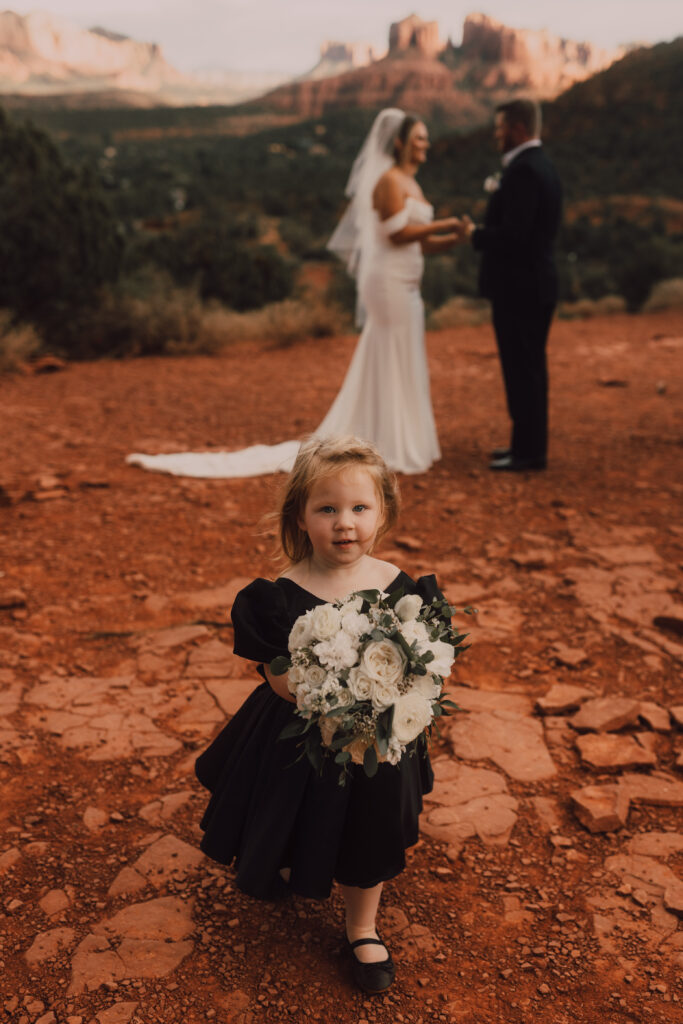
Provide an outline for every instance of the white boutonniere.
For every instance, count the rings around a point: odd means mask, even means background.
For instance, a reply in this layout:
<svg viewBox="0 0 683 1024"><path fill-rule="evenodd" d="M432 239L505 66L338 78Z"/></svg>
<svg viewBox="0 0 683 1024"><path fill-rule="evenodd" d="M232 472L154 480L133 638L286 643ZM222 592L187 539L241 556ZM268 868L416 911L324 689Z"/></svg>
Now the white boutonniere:
<svg viewBox="0 0 683 1024"><path fill-rule="evenodd" d="M491 193L497 191L500 186L501 178L501 173L495 173L487 177L484 182L484 192Z"/></svg>

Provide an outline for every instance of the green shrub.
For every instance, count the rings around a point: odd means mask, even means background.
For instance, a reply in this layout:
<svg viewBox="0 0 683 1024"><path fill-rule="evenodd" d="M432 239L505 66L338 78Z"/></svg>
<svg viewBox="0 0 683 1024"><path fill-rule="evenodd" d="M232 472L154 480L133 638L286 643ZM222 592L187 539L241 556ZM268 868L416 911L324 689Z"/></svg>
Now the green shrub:
<svg viewBox="0 0 683 1024"><path fill-rule="evenodd" d="M48 137L30 125L22 126L13 122L0 111L0 307L11 309L20 319L33 323L44 336L47 343L72 355L86 354L74 325L80 311L97 303L102 285L117 279L120 271L123 247L121 234L96 178L88 168L78 170L68 167Z"/></svg>

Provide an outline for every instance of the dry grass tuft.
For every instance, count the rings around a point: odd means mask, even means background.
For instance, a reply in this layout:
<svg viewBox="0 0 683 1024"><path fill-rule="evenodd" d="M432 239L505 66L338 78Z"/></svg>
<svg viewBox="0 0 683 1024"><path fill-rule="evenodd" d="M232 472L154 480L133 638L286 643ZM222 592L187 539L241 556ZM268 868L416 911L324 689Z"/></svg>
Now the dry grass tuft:
<svg viewBox="0 0 683 1024"><path fill-rule="evenodd" d="M266 341L279 346L289 345L305 338L320 338L340 335L351 329L350 318L335 304L326 302L321 298L313 298L307 301L291 299L269 305L257 310L241 313L237 313L222 307L209 308L204 315L202 325L202 334L209 343L225 345L244 340Z"/></svg>
<svg viewBox="0 0 683 1024"><path fill-rule="evenodd" d="M683 278L671 278L659 282L653 286L651 293L643 307L643 312L652 312L674 308L683 307Z"/></svg>
<svg viewBox="0 0 683 1024"><path fill-rule="evenodd" d="M626 312L627 308L626 302L622 296L616 295L607 295L597 299L584 298L573 302L562 302L558 308L558 316L563 319L575 319L596 317L622 313Z"/></svg>
<svg viewBox="0 0 683 1024"><path fill-rule="evenodd" d="M5 310L0 310L0 372L16 370L40 350L42 346L42 342L37 332L31 325L14 323L11 313Z"/></svg>
<svg viewBox="0 0 683 1024"><path fill-rule="evenodd" d="M491 318L490 305L488 301L484 299L461 296L457 296L450 299L442 306L431 314L428 321L428 328L436 330L464 326L474 326L489 322Z"/></svg>

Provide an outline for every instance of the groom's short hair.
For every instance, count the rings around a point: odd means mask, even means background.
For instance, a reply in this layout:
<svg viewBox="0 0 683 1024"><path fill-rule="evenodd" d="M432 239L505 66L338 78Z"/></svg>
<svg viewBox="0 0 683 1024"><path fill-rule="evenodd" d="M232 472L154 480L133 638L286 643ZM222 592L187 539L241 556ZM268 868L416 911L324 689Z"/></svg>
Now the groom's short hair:
<svg viewBox="0 0 683 1024"><path fill-rule="evenodd" d="M542 120L540 106L535 100L519 98L496 106L496 112L503 114L508 124L518 124L523 126L528 135L533 138L540 137Z"/></svg>

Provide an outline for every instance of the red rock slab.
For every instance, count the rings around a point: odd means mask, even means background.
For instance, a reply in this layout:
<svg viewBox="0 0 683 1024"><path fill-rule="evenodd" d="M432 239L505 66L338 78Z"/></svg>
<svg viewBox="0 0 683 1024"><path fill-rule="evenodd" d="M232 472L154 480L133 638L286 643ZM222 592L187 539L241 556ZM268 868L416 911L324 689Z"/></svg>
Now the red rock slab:
<svg viewBox="0 0 683 1024"><path fill-rule="evenodd" d="M176 897L166 896L131 905L123 909L110 918L100 922L91 928L94 935L118 936L130 939L167 940L175 942L188 937L194 930L191 902L185 901Z"/></svg>
<svg viewBox="0 0 683 1024"><path fill-rule="evenodd" d="M501 711L496 713L478 712L457 716L457 720L447 728L447 735L457 757L473 761L490 759L508 775L516 780L530 782L548 779L556 775L556 768L545 744L542 724L534 719Z"/></svg>
<svg viewBox="0 0 683 1024"><path fill-rule="evenodd" d="M645 767L657 765L656 755L645 749L631 737L619 736L606 733L591 733L577 737L575 744L579 752L582 761L597 769L604 770L618 770L622 768L641 766Z"/></svg>
<svg viewBox="0 0 683 1024"><path fill-rule="evenodd" d="M570 724L578 731L607 732L615 731L637 722L642 702L631 698L606 696L586 701L579 710L570 720Z"/></svg>
<svg viewBox="0 0 683 1024"><path fill-rule="evenodd" d="M627 848L630 853L656 857L667 857L683 851L683 833L669 832L647 832L634 835L627 844Z"/></svg>
<svg viewBox="0 0 683 1024"><path fill-rule="evenodd" d="M587 688L570 684L556 683L544 695L536 700L536 707L543 714L558 714L576 710L586 701L595 697L595 693Z"/></svg>
<svg viewBox="0 0 683 1024"><path fill-rule="evenodd" d="M643 774L630 773L623 776L620 781L620 786L624 788L633 803L660 806L683 807L683 783L670 776L662 774L647 775Z"/></svg>
<svg viewBox="0 0 683 1024"><path fill-rule="evenodd" d="M621 876L624 881L635 887L642 888L649 893L662 897L665 891L683 885L678 877L669 867L650 857L640 855L619 853L606 859L604 868L608 871Z"/></svg>
<svg viewBox="0 0 683 1024"><path fill-rule="evenodd" d="M593 553L597 554L601 559L615 566L652 564L661 562L660 557L652 545L643 544L641 545L619 545L593 548Z"/></svg>
<svg viewBox="0 0 683 1024"><path fill-rule="evenodd" d="M639 716L651 729L661 732L667 732L671 730L671 718L668 710L653 702L643 701L640 707Z"/></svg>
<svg viewBox="0 0 683 1024"><path fill-rule="evenodd" d="M677 705L670 708L669 709L670 714L675 723L677 727L683 729L683 705Z"/></svg>
<svg viewBox="0 0 683 1024"><path fill-rule="evenodd" d="M683 918L683 881L679 881L678 884L672 885L667 888L664 893L664 905L667 910Z"/></svg>
<svg viewBox="0 0 683 1024"><path fill-rule="evenodd" d="M592 833L615 831L626 825L630 803L627 793L617 785L589 785L577 790L571 791L570 796L574 812L583 825Z"/></svg>
<svg viewBox="0 0 683 1024"><path fill-rule="evenodd" d="M97 1013L96 1020L97 1024L129 1024L139 1004L135 1001L121 1001L114 1004L106 1009L101 1010Z"/></svg>
<svg viewBox="0 0 683 1024"><path fill-rule="evenodd" d="M468 711L489 711L493 712L502 711L518 715L531 715L533 711L532 700L525 694L512 691L484 690L461 686L452 686L448 685L448 696L462 709Z"/></svg>
<svg viewBox="0 0 683 1024"><path fill-rule="evenodd" d="M72 945L75 937L74 928L64 927L51 929L37 935L30 946L23 955L30 966L56 957L63 949Z"/></svg>
<svg viewBox="0 0 683 1024"><path fill-rule="evenodd" d="M196 848L171 835L164 835L147 848L133 866L136 871L147 878L154 886L160 886L164 884L172 877L184 877L194 871L204 859L204 855Z"/></svg>

